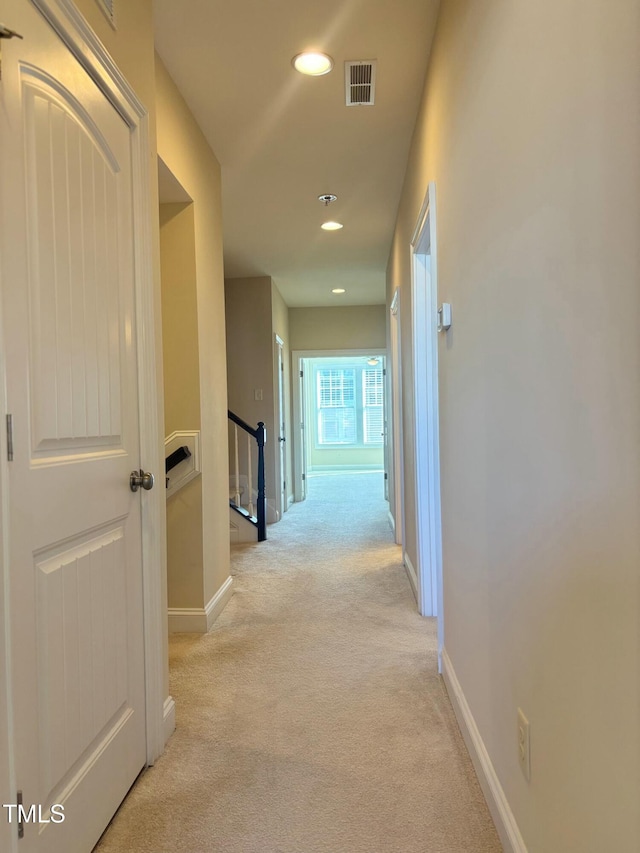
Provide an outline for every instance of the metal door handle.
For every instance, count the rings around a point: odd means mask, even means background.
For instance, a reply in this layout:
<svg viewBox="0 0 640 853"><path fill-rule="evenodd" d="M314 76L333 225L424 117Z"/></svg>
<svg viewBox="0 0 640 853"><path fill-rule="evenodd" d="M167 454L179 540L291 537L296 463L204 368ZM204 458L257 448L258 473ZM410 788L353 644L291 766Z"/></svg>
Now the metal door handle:
<svg viewBox="0 0 640 853"><path fill-rule="evenodd" d="M279 437L278 440L280 442L286 442L286 438L284 437Z"/></svg>
<svg viewBox="0 0 640 853"><path fill-rule="evenodd" d="M154 485L154 476L152 473L144 472L141 468L140 471L132 471L130 477L130 488L132 492L136 492L141 487L146 490L151 490Z"/></svg>

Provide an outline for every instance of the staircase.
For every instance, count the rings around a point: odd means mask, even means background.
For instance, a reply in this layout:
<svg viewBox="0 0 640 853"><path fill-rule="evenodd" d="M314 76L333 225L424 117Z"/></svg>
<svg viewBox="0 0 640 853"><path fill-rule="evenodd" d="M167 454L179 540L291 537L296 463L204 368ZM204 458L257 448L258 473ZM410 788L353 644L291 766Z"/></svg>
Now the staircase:
<svg viewBox="0 0 640 853"><path fill-rule="evenodd" d="M255 429L237 415L228 409L228 415L230 430L230 444L234 451L234 460L229 484L230 536L232 542L266 541L266 503L264 457L264 448L266 440L266 430L263 422L259 422ZM254 471L256 471L256 487L254 490ZM241 444L245 445L241 453Z"/></svg>

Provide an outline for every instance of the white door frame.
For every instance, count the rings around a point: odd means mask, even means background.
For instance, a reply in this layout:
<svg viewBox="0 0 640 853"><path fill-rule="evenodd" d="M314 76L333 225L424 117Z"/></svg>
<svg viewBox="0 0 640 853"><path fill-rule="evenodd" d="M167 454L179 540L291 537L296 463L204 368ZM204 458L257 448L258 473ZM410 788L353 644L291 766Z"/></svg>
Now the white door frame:
<svg viewBox="0 0 640 853"><path fill-rule="evenodd" d="M435 185L430 182L411 242L411 264L412 286L414 406L415 486L416 555L420 612L423 616L438 616L438 645L441 652L443 641L441 511L439 457L437 301L437 277Z"/></svg>
<svg viewBox="0 0 640 853"><path fill-rule="evenodd" d="M149 165L150 161L149 120L147 111L71 0L31 0L83 67L105 94L130 128L132 155L133 215L135 233L134 256L136 283L136 322L138 366L140 444L140 467L157 473L157 481L163 482L164 462L157 384L152 224ZM142 502L142 553L145 657L146 743L147 763L152 764L164 749L165 716L171 716L173 700L164 696L166 612L162 594L162 578L166 563L165 506L163 490L157 487L144 495ZM0 453L1 521L0 577L5 595L0 614L0 653L4 652L0 673L8 707L12 701L8 602L6 592L8 585L8 465L5 453ZM6 725L3 705L0 714L0 755L5 742L11 745L12 731L10 715ZM0 400L6 400L4 341L0 339ZM13 755L9 754L10 790L15 790ZM0 420L4 448L6 444L6 428L4 415Z"/></svg>
<svg viewBox="0 0 640 853"><path fill-rule="evenodd" d="M303 402L301 398L301 383L295 380L299 379L302 368L302 359L315 358L358 357L370 355L380 355L386 358L387 354L386 347L374 347L367 349L304 350L296 350L291 352L294 379L293 384L293 419L292 430L294 437L294 501L304 500L305 492L303 488L302 476L306 469L304 457L305 450L302 432L303 428L301 415Z"/></svg>
<svg viewBox="0 0 640 853"><path fill-rule="evenodd" d="M306 396L305 391L305 381L302 375L302 359L295 359L296 353L292 353L292 362L294 366L294 371L292 385L292 405L293 437L293 497L295 502L300 502L306 500L306 448L304 427L307 417L302 408Z"/></svg>
<svg viewBox="0 0 640 853"><path fill-rule="evenodd" d="M277 484L276 493L276 508L281 520L287 509L286 480L286 449L281 439L286 439L285 426L285 398L284 375L284 341L275 333L274 338L274 371L275 375L274 390L274 407L276 427L275 431L276 435L277 445L275 449L275 463Z"/></svg>
<svg viewBox="0 0 640 853"><path fill-rule="evenodd" d="M404 560L405 526L404 499L404 451L402 401L401 327L400 289L396 288L390 307L391 385L391 425L392 447L391 462L393 474L393 526L396 544L403 546L403 558Z"/></svg>

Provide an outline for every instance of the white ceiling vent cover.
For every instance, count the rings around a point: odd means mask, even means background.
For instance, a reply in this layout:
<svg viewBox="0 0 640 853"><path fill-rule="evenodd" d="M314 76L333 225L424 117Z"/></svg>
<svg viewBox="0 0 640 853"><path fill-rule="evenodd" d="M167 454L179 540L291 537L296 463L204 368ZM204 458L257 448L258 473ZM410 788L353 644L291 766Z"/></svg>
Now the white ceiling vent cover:
<svg viewBox="0 0 640 853"><path fill-rule="evenodd" d="M101 9L115 30L116 27L115 12L115 0L96 0L97 4Z"/></svg>
<svg viewBox="0 0 640 853"><path fill-rule="evenodd" d="M346 106L374 105L375 97L376 60L362 60L358 61L345 61Z"/></svg>

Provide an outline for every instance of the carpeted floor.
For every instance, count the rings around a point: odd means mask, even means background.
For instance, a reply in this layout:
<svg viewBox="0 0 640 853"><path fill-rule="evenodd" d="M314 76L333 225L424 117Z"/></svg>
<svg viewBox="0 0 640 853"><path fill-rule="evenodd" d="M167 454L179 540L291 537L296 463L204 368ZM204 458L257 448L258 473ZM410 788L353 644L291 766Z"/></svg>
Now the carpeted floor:
<svg viewBox="0 0 640 853"><path fill-rule="evenodd" d="M160 761L139 780L97 848L98 853L396 853L493 853L502 850L437 671L435 621L420 618L389 527L381 473L310 477L308 501L293 506L278 525L270 526L266 544L234 546L231 557L236 593L208 636L174 635L171 642L171 691L177 703L177 729Z"/></svg>

